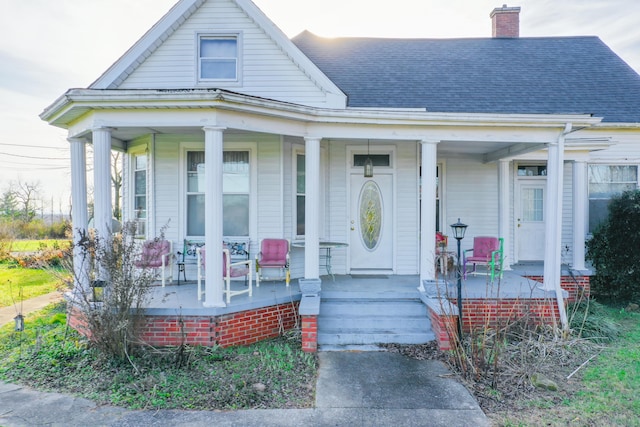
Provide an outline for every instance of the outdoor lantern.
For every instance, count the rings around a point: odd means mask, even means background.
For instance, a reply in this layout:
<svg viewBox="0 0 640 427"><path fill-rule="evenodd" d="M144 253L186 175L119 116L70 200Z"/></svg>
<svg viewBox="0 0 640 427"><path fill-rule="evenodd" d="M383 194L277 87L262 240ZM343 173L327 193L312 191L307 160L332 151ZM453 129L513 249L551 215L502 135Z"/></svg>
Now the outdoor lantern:
<svg viewBox="0 0 640 427"><path fill-rule="evenodd" d="M458 222L454 224L451 224L450 226L453 232L454 238L458 240L459 241L464 238L465 233L468 226L467 225L460 222L460 218L458 218Z"/></svg>
<svg viewBox="0 0 640 427"><path fill-rule="evenodd" d="M22 314L18 314L14 319L15 323L15 331L23 331L24 329L24 317Z"/></svg>
<svg viewBox="0 0 640 427"><path fill-rule="evenodd" d="M370 159L369 144L369 140L367 140L367 157L364 163L364 177L367 178L373 177L373 162L371 158Z"/></svg>
<svg viewBox="0 0 640 427"><path fill-rule="evenodd" d="M463 314L462 307L461 286L462 280L461 257L461 241L464 237L467 225L462 223L458 217L458 222L450 225L454 236L457 241L457 295L458 317L458 337L461 343L462 341L462 336Z"/></svg>
<svg viewBox="0 0 640 427"><path fill-rule="evenodd" d="M94 280L91 282L91 286L93 294L93 302L103 302L104 295L105 281L101 280Z"/></svg>

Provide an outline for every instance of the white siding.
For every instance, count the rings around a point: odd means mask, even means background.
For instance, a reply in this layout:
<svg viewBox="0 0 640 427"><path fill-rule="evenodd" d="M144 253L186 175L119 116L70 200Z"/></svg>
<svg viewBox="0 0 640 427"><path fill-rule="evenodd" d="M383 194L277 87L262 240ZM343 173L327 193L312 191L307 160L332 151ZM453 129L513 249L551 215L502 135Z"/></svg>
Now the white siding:
<svg viewBox="0 0 640 427"><path fill-rule="evenodd" d="M395 187L396 197L396 216L394 220L396 240L395 249L395 256L396 274L419 274L419 207L418 184L418 159L416 143L397 144L396 155L396 183Z"/></svg>
<svg viewBox="0 0 640 427"><path fill-rule="evenodd" d="M206 2L166 40L120 85L118 89L158 89L177 88L181 89L199 87L196 83L197 71L197 33L230 33L241 32L241 84L210 83L205 86L232 90L246 94L295 103L317 106L325 106L325 96L316 84L279 48L277 44L240 9L233 2L226 0L218 0Z"/></svg>
<svg viewBox="0 0 640 427"><path fill-rule="evenodd" d="M561 262L564 264L572 264L573 254L573 164L570 162L565 162L563 170L563 187L562 210L562 224L561 247Z"/></svg>
<svg viewBox="0 0 640 427"><path fill-rule="evenodd" d="M498 172L496 163L483 164L477 161L464 159L447 159L446 175L447 191L445 195L446 213L445 224L449 225L457 222L458 218L468 226L465 237L462 241L462 250L471 248L473 244L473 237L486 235L493 236L498 236ZM455 240L450 243L450 250L455 250Z"/></svg>
<svg viewBox="0 0 640 427"><path fill-rule="evenodd" d="M328 141L322 145L326 146L329 163L328 177L326 186L328 195L325 210L326 231L323 239L340 242L349 242L348 225L348 219L350 216L346 182L347 178L346 144L342 142ZM332 249L332 267L335 274L347 274L347 262L348 248ZM321 275L324 271L324 267L320 267Z"/></svg>

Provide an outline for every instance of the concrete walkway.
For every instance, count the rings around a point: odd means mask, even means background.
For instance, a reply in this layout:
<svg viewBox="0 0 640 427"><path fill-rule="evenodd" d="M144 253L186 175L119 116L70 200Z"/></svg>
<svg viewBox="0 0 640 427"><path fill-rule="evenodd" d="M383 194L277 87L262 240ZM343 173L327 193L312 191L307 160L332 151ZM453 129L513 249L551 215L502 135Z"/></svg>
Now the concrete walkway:
<svg viewBox="0 0 640 427"><path fill-rule="evenodd" d="M130 410L109 406L98 406L92 401L64 394L39 392L26 387L0 382L0 425L4 427L33 426L89 427L96 426L212 426L311 426L422 426L445 427L488 426L489 422L470 393L455 379L440 361L419 361L397 354L380 351L320 352L315 408L305 409L221 411L143 410ZM22 302L22 311L25 315L62 299L62 295L56 292ZM17 313L14 307L0 308L0 325L11 322Z"/></svg>
<svg viewBox="0 0 640 427"><path fill-rule="evenodd" d="M461 384L449 377L449 372L441 362L413 360L398 354L383 352L321 352L319 376L317 383L315 407L310 409L258 410L227 411L131 410L108 406L99 406L88 400L57 393L43 393L15 385L0 382L0 425L8 427L21 426L194 426L326 426L488 426L489 422L473 398Z"/></svg>
<svg viewBox="0 0 640 427"><path fill-rule="evenodd" d="M20 310L24 316L30 313L41 309L52 303L53 303L63 300L63 294L58 291L43 295L18 303L16 307L12 306L0 308L0 327L8 323L12 323Z"/></svg>

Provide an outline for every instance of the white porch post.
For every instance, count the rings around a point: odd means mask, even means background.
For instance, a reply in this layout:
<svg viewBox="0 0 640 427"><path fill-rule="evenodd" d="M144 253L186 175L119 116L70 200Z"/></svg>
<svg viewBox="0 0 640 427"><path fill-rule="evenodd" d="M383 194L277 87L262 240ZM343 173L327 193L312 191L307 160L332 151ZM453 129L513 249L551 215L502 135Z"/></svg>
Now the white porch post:
<svg viewBox="0 0 640 427"><path fill-rule="evenodd" d="M219 127L204 127L205 135L205 243L206 250L205 299L203 306L208 307L225 307L223 295L222 247L223 237L223 133L225 128Z"/></svg>
<svg viewBox="0 0 640 427"><path fill-rule="evenodd" d="M69 138L71 161L72 193L72 235L74 247L73 252L74 287L85 295L89 292L89 268L88 255L85 250L78 245L83 235L86 235L88 222L87 197L86 158L86 140L78 138Z"/></svg>
<svg viewBox="0 0 640 427"><path fill-rule="evenodd" d="M504 260L502 266L502 270L511 270L510 265L511 243L512 243L510 230L510 209L511 205L510 188L509 184L510 180L509 171L510 161L502 159L498 161L499 173L499 236L504 239L503 248L503 252Z"/></svg>
<svg viewBox="0 0 640 427"><path fill-rule="evenodd" d="M94 226L99 237L104 240L111 239L112 223L112 206L111 183L111 130L107 128L97 128L92 131L94 155Z"/></svg>
<svg viewBox="0 0 640 427"><path fill-rule="evenodd" d="M437 147L438 141L421 140L421 143L421 197L420 204L421 208L420 223L420 283L418 289L421 291L425 291L423 283L426 280L435 280L435 245L436 223L436 195Z"/></svg>
<svg viewBox="0 0 640 427"><path fill-rule="evenodd" d="M564 148L565 135L571 130L572 125L568 123L556 143L549 144L548 151L547 176L547 194L544 213L545 225L545 247L544 270L544 290L555 291L562 324L564 330L568 329L568 324L560 282L561 266L561 258L562 204Z"/></svg>
<svg viewBox="0 0 640 427"><path fill-rule="evenodd" d="M319 213L320 201L320 137L305 137L305 241L304 264L304 279L319 279L319 245L320 217Z"/></svg>
<svg viewBox="0 0 640 427"><path fill-rule="evenodd" d="M585 160L576 160L573 164L573 255L572 268L575 270L586 270L585 261L585 246L587 223L587 166Z"/></svg>

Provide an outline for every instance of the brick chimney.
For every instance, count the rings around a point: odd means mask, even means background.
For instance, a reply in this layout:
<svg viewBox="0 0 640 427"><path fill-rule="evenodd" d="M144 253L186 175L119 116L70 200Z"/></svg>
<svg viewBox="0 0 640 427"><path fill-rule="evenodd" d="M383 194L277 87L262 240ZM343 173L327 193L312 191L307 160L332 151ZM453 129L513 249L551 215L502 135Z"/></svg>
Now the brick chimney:
<svg viewBox="0 0 640 427"><path fill-rule="evenodd" d="M492 20L492 38L519 38L519 16L521 8L519 7L509 7L505 4L500 8L496 8L491 12L490 16Z"/></svg>

